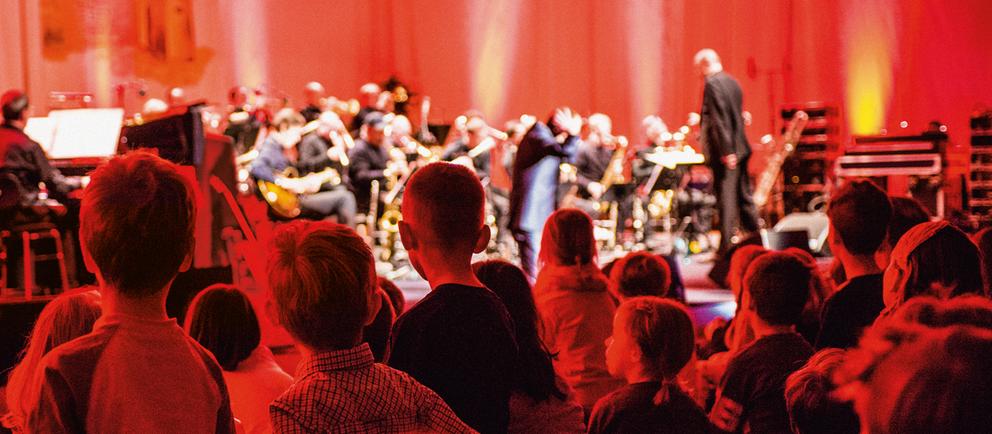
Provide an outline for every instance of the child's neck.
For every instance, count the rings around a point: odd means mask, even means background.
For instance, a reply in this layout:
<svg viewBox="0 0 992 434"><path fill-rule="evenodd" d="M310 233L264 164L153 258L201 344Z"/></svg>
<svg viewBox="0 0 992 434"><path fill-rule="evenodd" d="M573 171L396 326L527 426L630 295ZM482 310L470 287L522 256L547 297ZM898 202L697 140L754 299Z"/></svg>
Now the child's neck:
<svg viewBox="0 0 992 434"><path fill-rule="evenodd" d="M421 264L425 275L423 277L429 282L431 289L433 289L444 284L458 284L468 286L485 287L477 278L472 268L471 261L471 255L461 260L462 256L451 252L421 252Z"/></svg>
<svg viewBox="0 0 992 434"><path fill-rule="evenodd" d="M659 381L662 379L660 376L649 373L643 366L639 366L635 367L631 367L624 375L627 384L633 384Z"/></svg>
<svg viewBox="0 0 992 434"><path fill-rule="evenodd" d="M101 307L103 316L108 316L114 314L119 314L153 320L168 320L165 296L168 290L161 290L154 295L143 297L129 297L121 294L116 288L101 288Z"/></svg>
<svg viewBox="0 0 992 434"><path fill-rule="evenodd" d="M795 333L795 325L777 325L769 324L758 317L756 313L753 313L754 318L751 325L757 339L771 335L787 333Z"/></svg>

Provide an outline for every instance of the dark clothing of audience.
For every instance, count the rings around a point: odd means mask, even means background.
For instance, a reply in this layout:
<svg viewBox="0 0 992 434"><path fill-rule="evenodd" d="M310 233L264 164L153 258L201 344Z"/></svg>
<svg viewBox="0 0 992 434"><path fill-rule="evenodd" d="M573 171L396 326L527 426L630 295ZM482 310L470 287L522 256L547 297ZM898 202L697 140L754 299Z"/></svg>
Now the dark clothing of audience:
<svg viewBox="0 0 992 434"><path fill-rule="evenodd" d="M311 122L318 119L321 114L323 110L319 107L311 105L308 106L300 110L300 113L307 122Z"/></svg>
<svg viewBox="0 0 992 434"><path fill-rule="evenodd" d="M390 366L405 372L440 395L462 421L482 433L506 433L509 417L508 406L518 355L511 319L505 307L497 295L485 288L445 283L435 288L420 302L398 318L394 327L387 361Z"/></svg>
<svg viewBox="0 0 992 434"><path fill-rule="evenodd" d="M388 297L385 291L380 289L376 292L381 302L380 308L372 323L364 327L363 332L363 342L368 344L376 362L384 362L386 351L388 347L391 329L396 316Z"/></svg>
<svg viewBox="0 0 992 434"><path fill-rule="evenodd" d="M660 382L655 381L626 385L599 400L593 410L589 423L588 433L707 433L713 430L706 415L689 396L676 386L669 386L669 400L660 406L654 404L653 399L661 386Z"/></svg>
<svg viewBox="0 0 992 434"><path fill-rule="evenodd" d="M784 386L786 378L804 365L813 354L813 348L797 333L783 333L763 337L754 342L731 360L723 377L721 388L721 400L726 398L743 407L736 432L773 433L791 433L790 423L784 400Z"/></svg>
<svg viewBox="0 0 992 434"><path fill-rule="evenodd" d="M355 141L355 145L349 153L350 165L348 175L354 190L359 212L366 212L370 209L371 182L378 179L381 193L386 188L384 184L385 178L384 172L389 161L389 153L384 145L373 145L361 139Z"/></svg>
<svg viewBox="0 0 992 434"><path fill-rule="evenodd" d="M856 277L846 282L826 302L823 309L820 332L816 341L816 349L831 347L846 349L857 346L862 330L873 323L884 308L882 296L883 274L874 274Z"/></svg>

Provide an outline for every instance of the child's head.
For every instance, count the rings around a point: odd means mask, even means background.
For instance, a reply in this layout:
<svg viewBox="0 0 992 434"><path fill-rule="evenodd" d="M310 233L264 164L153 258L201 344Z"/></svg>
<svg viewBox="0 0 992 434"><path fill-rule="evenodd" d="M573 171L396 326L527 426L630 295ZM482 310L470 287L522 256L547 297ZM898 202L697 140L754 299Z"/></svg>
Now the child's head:
<svg viewBox="0 0 992 434"><path fill-rule="evenodd" d="M377 280L371 251L361 238L347 226L325 222L294 221L275 230L267 266L276 320L303 346L318 350L339 350L354 347L361 341L363 327L373 321L380 300L375 291Z"/></svg>
<svg viewBox="0 0 992 434"><path fill-rule="evenodd" d="M378 279L378 285L388 297L391 306L395 315L398 316L404 312L406 301L405 297L401 289L392 281L385 277L379 276Z"/></svg>
<svg viewBox="0 0 992 434"><path fill-rule="evenodd" d="M744 290L750 295L750 309L761 320L770 325L777 326L793 326L798 324L810 295L810 290L813 276L809 267L794 254L786 252L770 252L755 259L748 268L744 277Z"/></svg>
<svg viewBox="0 0 992 434"><path fill-rule="evenodd" d="M738 248L731 257L727 280L730 288L736 299L739 306L742 306L743 288L743 278L748 267L755 259L770 251L759 245L743 245Z"/></svg>
<svg viewBox="0 0 992 434"><path fill-rule="evenodd" d="M641 296L628 299L621 304L615 315L613 325L613 333L607 343L606 358L608 370L615 377L629 379L635 376L646 375L659 380L664 384L669 384L690 360L694 349L694 329L690 315L684 306L673 300L651 296ZM667 400L667 389L664 385L655 400L658 405Z"/></svg>
<svg viewBox="0 0 992 434"><path fill-rule="evenodd" d="M564 208L556 211L548 217L544 227L539 254L539 260L542 264L565 266L595 264L597 252L592 220L585 212L577 209Z"/></svg>
<svg viewBox="0 0 992 434"><path fill-rule="evenodd" d="M189 267L192 259L193 233L195 218L194 191L189 181L180 173L177 165L145 152L134 152L113 159L94 171L82 201L80 215L80 241L87 268L96 274L102 285L110 287L125 297L140 298L160 294L172 281L179 272Z"/></svg>
<svg viewBox="0 0 992 434"><path fill-rule="evenodd" d="M920 295L928 295L944 299L965 294L977 294L986 295L986 290L982 276L980 254L976 245L962 232L945 221L920 224L912 228L902 237L893 250L890 264L885 273L883 298L887 309L892 310L913 297Z"/></svg>
<svg viewBox="0 0 992 434"><path fill-rule="evenodd" d="M421 255L429 251L454 261L469 261L473 253L484 250L489 240L490 230L484 223L485 192L477 177L470 169L452 163L436 162L421 168L411 176L405 188L402 206L402 220L400 224L400 232L403 243L409 252L411 261L418 270L422 272Z"/></svg>
<svg viewBox="0 0 992 434"><path fill-rule="evenodd" d="M185 320L185 328L188 334L213 354L222 368L227 371L234 371L240 362L248 358L259 345L261 336L258 319L250 301L244 293L232 285L224 284L215 284L201 291L190 304Z"/></svg>
<svg viewBox="0 0 992 434"><path fill-rule="evenodd" d="M630 253L616 263L610 273L610 287L615 297L621 300L632 297L646 295L663 297L667 296L671 283L671 272L667 263L657 256L647 252L642 251Z"/></svg>
<svg viewBox="0 0 992 434"><path fill-rule="evenodd" d="M91 332L94 324L101 314L100 293L92 291L64 293L50 301L42 310L33 327L26 346L21 354L21 359L16 367L11 371L7 385L7 404L12 413L19 417L24 406L22 401L25 388L32 379L41 359L55 347Z"/></svg>
<svg viewBox="0 0 992 434"><path fill-rule="evenodd" d="M827 212L830 223L830 243L832 250L843 251L851 255L864 256L874 260L874 255L887 237L888 229L892 216L892 208L887 194L869 180L855 180L846 184L831 198Z"/></svg>
<svg viewBox="0 0 992 434"><path fill-rule="evenodd" d="M883 269L888 266L892 250L904 234L916 225L930 221L930 214L922 204L916 199L909 197L902 197L890 196L890 200L892 207L892 219L890 222L885 242L880 247L876 255L876 263Z"/></svg>
<svg viewBox="0 0 992 434"><path fill-rule="evenodd" d="M787 379L785 385L785 393L786 405L794 432L801 434L858 434L860 430L859 419L850 403L838 400L832 396L835 387L832 381L833 371L844 362L845 350L833 348L823 350L815 354L804 367L791 374Z"/></svg>
<svg viewBox="0 0 992 434"><path fill-rule="evenodd" d="M884 318L867 330L857 349L852 351L835 376L844 397L852 399L865 432L880 433L942 433L973 432L992 425L992 383L988 374L992 369L989 356L992 351L992 301L979 296L965 296L949 300L919 297L908 302L888 317Z"/></svg>

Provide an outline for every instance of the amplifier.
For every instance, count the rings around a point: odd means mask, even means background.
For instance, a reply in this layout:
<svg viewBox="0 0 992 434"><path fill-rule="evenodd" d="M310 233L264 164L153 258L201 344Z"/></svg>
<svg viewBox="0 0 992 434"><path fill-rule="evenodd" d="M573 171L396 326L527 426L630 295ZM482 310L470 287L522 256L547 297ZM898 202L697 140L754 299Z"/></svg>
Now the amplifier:
<svg viewBox="0 0 992 434"><path fill-rule="evenodd" d="M886 154L864 155L845 155L838 158L835 163L835 173L841 177L866 177L889 176L932 176L941 174L942 158L939 153L922 153L920 154Z"/></svg>
<svg viewBox="0 0 992 434"><path fill-rule="evenodd" d="M922 136L853 136L853 143L847 146L844 151L845 155L886 154L908 154L941 153L941 144L947 136Z"/></svg>

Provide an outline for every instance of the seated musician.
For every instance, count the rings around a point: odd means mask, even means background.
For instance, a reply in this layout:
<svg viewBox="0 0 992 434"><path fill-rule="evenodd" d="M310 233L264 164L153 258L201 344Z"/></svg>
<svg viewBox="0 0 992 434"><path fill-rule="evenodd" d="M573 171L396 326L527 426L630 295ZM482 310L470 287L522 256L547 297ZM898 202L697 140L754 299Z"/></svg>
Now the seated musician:
<svg viewBox="0 0 992 434"><path fill-rule="evenodd" d="M250 90L243 86L236 86L229 90L229 108L228 123L223 134L232 138L235 151L239 154L243 154L253 148L263 123L257 117L253 108L249 103Z"/></svg>
<svg viewBox="0 0 992 434"><path fill-rule="evenodd" d="M598 200L606 193L603 186L600 182L604 176L614 153L614 146L611 134L611 120L606 114L596 113L589 116L587 123L587 134L580 146L573 161L577 171L576 176L581 196L586 199ZM597 213L590 213L594 218Z"/></svg>
<svg viewBox="0 0 992 434"><path fill-rule="evenodd" d="M380 94L383 92L378 84L370 82L361 86L359 100L361 107L358 113L353 117L350 129L354 136L357 136L362 126L366 123L365 118L371 113L380 111Z"/></svg>
<svg viewBox="0 0 992 434"><path fill-rule="evenodd" d="M29 105L28 97L18 90L9 90L1 96L3 122L0 128L0 174L18 184L20 193L19 206L14 206L8 215L0 216L4 229L13 224L30 223L49 218L60 228L65 254L67 277L71 286L77 285L77 276L89 280L90 276L84 272L77 243L79 200L69 197L69 193L84 186L86 178L67 178L51 165L42 147L24 133ZM48 198L60 202L65 207L50 207L51 201L42 200ZM10 267L14 277L19 276L20 267ZM12 190L8 187L1 195L10 194ZM42 184L46 191L43 195Z"/></svg>
<svg viewBox="0 0 992 434"><path fill-rule="evenodd" d="M644 118L642 122L642 126L648 142L637 150L635 160L632 166L632 173L636 183L642 188L645 195L656 190L678 190L684 183L685 175L688 171L687 167L682 165L677 166L673 169L658 166L644 159L644 156L655 151L661 147L666 146L666 139L671 140L669 131L664 121L659 116L651 115ZM656 178L652 184L651 178Z"/></svg>
<svg viewBox="0 0 992 434"><path fill-rule="evenodd" d="M407 116L400 114L398 115L386 115L385 119L388 119L388 124L390 133L388 139L392 145L402 151L405 155L408 162L412 162L420 160L430 160L433 155L430 150L422 144L414 139L412 135L412 125Z"/></svg>
<svg viewBox="0 0 992 434"><path fill-rule="evenodd" d="M300 163L298 145L302 138L301 133L304 122L302 116L293 109L286 108L279 111L273 118L273 131L259 147L259 155L252 163L250 173L258 180L274 183L298 195L303 217L321 219L336 216L339 223L349 225L353 224L355 209L354 197L346 189L334 188L327 190L321 190L327 179L312 177L313 182L305 182L309 179L305 177L300 180L289 181L285 173L288 168L297 168L295 165Z"/></svg>
<svg viewBox="0 0 992 434"><path fill-rule="evenodd" d="M480 115L469 115L465 123L465 131L463 135L447 145L442 156L443 161L452 161L460 157L470 160L473 168L480 179L487 179L491 174L490 170L491 150L496 143L492 133L493 130Z"/></svg>
<svg viewBox="0 0 992 434"><path fill-rule="evenodd" d="M0 161L2 165L0 172L13 175L19 184L22 192L20 203L27 205L37 201L41 192L40 183L44 183L48 196L65 203L70 192L81 187L81 180L63 177L60 172L51 165L44 151L39 144L26 135L23 130L26 124L26 115L29 105L28 97L18 90L9 90L0 97L2 104L3 123L0 127Z"/></svg>
<svg viewBox="0 0 992 434"><path fill-rule="evenodd" d="M325 92L324 86L320 82L313 81L306 84L304 88L304 97L306 106L299 111L307 122L311 122L317 120L323 111Z"/></svg>
<svg viewBox="0 0 992 434"><path fill-rule="evenodd" d="M360 138L355 141L355 145L348 155L350 161L348 176L354 189L358 205L358 211L367 214L370 208L372 189L372 181L378 181L381 194L387 189L386 182L387 176L392 174L389 168L391 159L387 139L388 132L387 123L381 113L375 112L365 115L365 123L360 130Z"/></svg>

